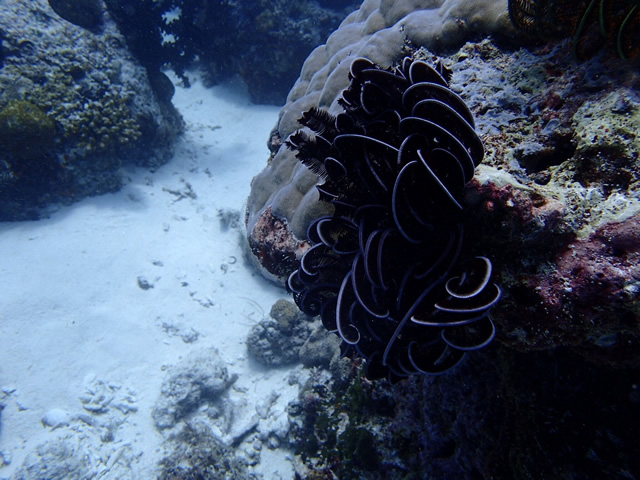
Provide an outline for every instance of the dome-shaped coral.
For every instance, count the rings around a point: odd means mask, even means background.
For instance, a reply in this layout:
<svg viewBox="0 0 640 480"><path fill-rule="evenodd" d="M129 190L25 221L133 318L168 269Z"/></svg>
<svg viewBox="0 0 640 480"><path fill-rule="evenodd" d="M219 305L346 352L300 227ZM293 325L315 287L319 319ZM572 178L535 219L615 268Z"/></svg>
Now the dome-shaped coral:
<svg viewBox="0 0 640 480"><path fill-rule="evenodd" d="M508 18L507 0L416 0L399 2L395 0L365 0L359 9L350 14L329 37L324 45L319 45L305 60L298 79L291 89L269 142L273 155L266 168L253 179L247 206L246 224L251 250L264 275L284 283L287 273L296 263L289 260L296 255L310 223L317 217L327 213L318 201L315 186L318 177L297 161L291 151L280 146L285 139L298 128L296 121L303 112L313 107L325 108L335 115L340 109L337 100L341 92L348 84L347 74L352 60L357 57L366 57L387 69L405 55L421 47L440 56L460 46L466 41L487 33L494 33L500 36L509 35L515 31ZM281 241L271 241L278 236Z"/></svg>

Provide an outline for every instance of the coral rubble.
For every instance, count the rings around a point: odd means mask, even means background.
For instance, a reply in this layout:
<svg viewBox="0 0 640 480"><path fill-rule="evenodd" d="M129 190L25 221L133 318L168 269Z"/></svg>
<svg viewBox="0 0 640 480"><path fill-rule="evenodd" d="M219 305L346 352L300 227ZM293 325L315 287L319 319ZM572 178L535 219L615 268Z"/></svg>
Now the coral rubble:
<svg viewBox="0 0 640 480"><path fill-rule="evenodd" d="M200 425L194 425L188 424L171 438L172 449L161 461L161 471L158 477L159 480L197 480L201 479L220 480L234 479L242 480L254 478L247 470L247 464L242 459L237 457L232 449L222 443L205 428Z"/></svg>
<svg viewBox="0 0 640 480"><path fill-rule="evenodd" d="M175 427L177 423L198 410L203 404L216 403L220 397L235 380L235 377L229 375L226 365L214 349L210 349L200 352L196 352L184 360L181 364L174 367L168 374L161 388L161 393L152 414L157 429L165 429Z"/></svg>

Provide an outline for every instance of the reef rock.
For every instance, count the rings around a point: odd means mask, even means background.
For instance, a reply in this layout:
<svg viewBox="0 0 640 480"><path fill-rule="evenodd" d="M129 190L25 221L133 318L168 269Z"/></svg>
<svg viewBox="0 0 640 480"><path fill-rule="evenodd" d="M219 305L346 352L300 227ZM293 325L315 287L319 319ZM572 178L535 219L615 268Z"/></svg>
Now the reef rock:
<svg viewBox="0 0 640 480"><path fill-rule="evenodd" d="M639 80L633 66L605 50L601 55L577 62L566 43L524 47L507 22L506 2L495 1L398 3L365 1L324 44L309 56L271 135L272 156L265 170L254 178L247 211L248 242L259 260L279 258L281 262L261 262L262 268L283 282L287 272L294 271L309 245L305 234L312 221L331 211L330 204L318 201L317 176L294 158L294 153L281 146L300 126L296 121L311 107L327 108L334 115L342 110L337 101L349 81L348 72L352 59L365 55L383 68L394 67L405 54L428 62L437 59L452 70L451 87L470 107L485 148L485 157L465 191L465 236L475 240L470 254L491 257L496 283L501 286L504 296L492 314L497 330L496 341L525 352L568 345L586 358L619 366L640 366L640 342L637 257L640 246L637 224L640 211L640 163L639 154L640 109ZM287 238L274 249L261 238Z"/></svg>
<svg viewBox="0 0 640 480"><path fill-rule="evenodd" d="M340 351L340 339L332 333L328 332L324 326L318 325L311 333L303 345L300 347L299 356L302 363L305 367L320 367L329 368L333 359L339 357Z"/></svg>
<svg viewBox="0 0 640 480"><path fill-rule="evenodd" d="M160 461L161 471L157 478L161 480L192 479L202 478L221 479L248 480L254 477L248 473L246 463L239 458L233 449L225 445L204 426L196 422L192 425L182 428L171 440L167 455Z"/></svg>
<svg viewBox="0 0 640 480"><path fill-rule="evenodd" d="M310 320L306 315L299 311L293 303L287 300L280 299L272 307L269 317L262 320L252 328L247 339L247 347L252 358L267 366L277 366L295 363L299 360L299 355L301 347L310 336L312 328Z"/></svg>
<svg viewBox="0 0 640 480"><path fill-rule="evenodd" d="M3 13L0 17L0 36L2 43L0 54L0 189L0 220L36 219L45 207L54 203L70 203L83 197L117 190L121 184L120 167L127 164L155 168L169 160L174 141L184 128L182 119L165 94L162 98L154 92L145 68L134 62L113 20L101 10L102 2L75 2L76 15L71 15L70 2L48 2L44 0L16 0L3 3ZM95 19L85 24L86 15Z"/></svg>
<svg viewBox="0 0 640 480"><path fill-rule="evenodd" d="M416 478L458 479L470 478L487 480L501 478L639 478L638 446L635 440L640 423L640 392L635 382L637 369L615 369L615 375L609 366L597 366L578 357L567 348L538 352L520 353L501 345L495 344L446 375L413 377L393 385L386 382L369 382L360 377L357 364L351 364L351 380L345 386L335 374L330 379L324 371L316 371L301 391L298 399L289 404L292 442L298 459L297 470L301 478L314 478L329 470L339 478L378 479L404 479L409 471Z"/></svg>

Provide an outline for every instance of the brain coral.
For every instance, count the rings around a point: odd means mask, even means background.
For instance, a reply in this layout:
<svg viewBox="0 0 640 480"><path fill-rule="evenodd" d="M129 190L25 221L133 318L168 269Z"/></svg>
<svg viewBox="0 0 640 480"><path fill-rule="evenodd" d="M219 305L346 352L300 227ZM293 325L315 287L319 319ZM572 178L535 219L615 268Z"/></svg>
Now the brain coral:
<svg viewBox="0 0 640 480"><path fill-rule="evenodd" d="M332 114L338 111L337 99L348 83L348 71L351 60L359 56L367 58L384 68L389 68L403 57L410 45L426 47L436 51L456 48L474 35L511 31L507 10L506 0L415 0L411 1L365 0L359 9L349 15L328 39L327 43L316 48L305 61L299 78L290 92L271 139L271 147L274 154L267 168L254 178L248 204L247 224L253 251L267 269L282 281L286 273L291 270L296 261L289 256L289 262L282 262L278 249L280 244L291 244L291 238L304 239L307 227L312 220L326 211L325 207L317 203L318 197L314 187L317 182L316 175L297 162L292 151L279 147L282 141L299 128L297 120L303 112L313 107L327 108ZM288 238L279 242L264 242L262 225L273 217L287 223L287 230L280 236ZM265 263L265 257L273 260Z"/></svg>

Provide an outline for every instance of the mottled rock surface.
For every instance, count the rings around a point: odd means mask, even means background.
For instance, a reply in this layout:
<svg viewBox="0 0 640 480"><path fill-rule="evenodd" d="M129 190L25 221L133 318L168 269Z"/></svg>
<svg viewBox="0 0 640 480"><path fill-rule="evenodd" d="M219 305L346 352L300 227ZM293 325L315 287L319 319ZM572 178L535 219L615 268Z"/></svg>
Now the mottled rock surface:
<svg viewBox="0 0 640 480"><path fill-rule="evenodd" d="M295 363L300 360L300 350L311 334L312 324L309 318L297 309L294 303L287 300L281 299L272 306L269 317L263 319L251 329L247 339L247 349L252 358L267 366L278 366Z"/></svg>
<svg viewBox="0 0 640 480"><path fill-rule="evenodd" d="M465 47L458 53L454 81L476 114L488 154L467 191L469 215L468 234L477 240L478 251L491 256L504 294L494 316L499 328L498 340L520 350L529 351L568 345L588 358L624 365L640 366L640 356L636 353L640 335L638 321L638 271L635 264L640 241L637 226L640 210L640 162L639 158L640 104L640 78L628 64L604 55L582 63L574 62L566 46L546 47L533 51L523 49L510 53L487 41Z"/></svg>
<svg viewBox="0 0 640 480"><path fill-rule="evenodd" d="M43 0L13 0L2 4L3 13L0 17L0 37L2 42L0 58L0 220L36 219L45 207L55 203L70 203L84 197L117 190L123 181L119 170L123 164L157 168L169 159L174 141L184 128L182 118L170 103L170 98L158 98L151 86L145 68L136 63L127 49L125 40L109 16L100 14L100 22L91 25L91 31L62 18ZM95 2L87 2L88 7L94 15Z"/></svg>

